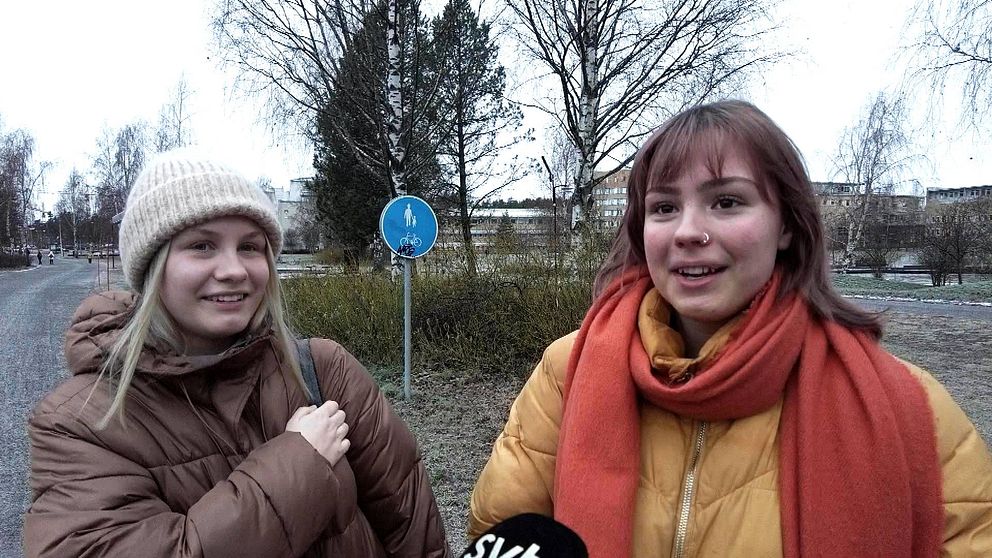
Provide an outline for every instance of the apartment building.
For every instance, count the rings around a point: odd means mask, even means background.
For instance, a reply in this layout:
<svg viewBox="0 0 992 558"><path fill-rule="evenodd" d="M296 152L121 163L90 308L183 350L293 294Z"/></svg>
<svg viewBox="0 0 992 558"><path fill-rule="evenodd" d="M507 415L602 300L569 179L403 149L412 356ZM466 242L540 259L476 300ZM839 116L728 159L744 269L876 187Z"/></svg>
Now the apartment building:
<svg viewBox="0 0 992 558"><path fill-rule="evenodd" d="M483 251L495 245L497 235L503 222L509 225L521 246L528 247L547 247L549 242L554 225L554 217L550 210L534 208L500 208L479 208L474 211L471 221L471 230L474 246ZM456 215L439 215L441 222L440 248L455 248L461 244L462 236L459 220ZM560 210L558 226L561 230L569 227L564 212Z"/></svg>
<svg viewBox="0 0 992 558"><path fill-rule="evenodd" d="M977 186L958 188L928 188L926 196L927 203L952 203L975 200L988 196L992 196L992 185Z"/></svg>
<svg viewBox="0 0 992 558"><path fill-rule="evenodd" d="M627 184L630 174L630 169L622 169L598 184L593 190L592 196L594 200L593 204L592 215L595 229L603 231L616 230L619 226L627 206ZM597 173L597 177L603 174Z"/></svg>

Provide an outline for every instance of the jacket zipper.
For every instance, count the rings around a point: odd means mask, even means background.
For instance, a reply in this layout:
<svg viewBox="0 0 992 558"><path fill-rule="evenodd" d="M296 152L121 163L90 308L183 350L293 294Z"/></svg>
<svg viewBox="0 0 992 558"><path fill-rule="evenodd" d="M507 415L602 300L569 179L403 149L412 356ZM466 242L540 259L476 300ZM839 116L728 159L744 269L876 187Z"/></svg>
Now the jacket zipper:
<svg viewBox="0 0 992 558"><path fill-rule="evenodd" d="M700 422L695 438L695 442L690 466L684 479L684 486L681 497L681 504L672 554L673 558L683 558L685 549L690 510L695 491L701 452L704 446L708 422Z"/></svg>

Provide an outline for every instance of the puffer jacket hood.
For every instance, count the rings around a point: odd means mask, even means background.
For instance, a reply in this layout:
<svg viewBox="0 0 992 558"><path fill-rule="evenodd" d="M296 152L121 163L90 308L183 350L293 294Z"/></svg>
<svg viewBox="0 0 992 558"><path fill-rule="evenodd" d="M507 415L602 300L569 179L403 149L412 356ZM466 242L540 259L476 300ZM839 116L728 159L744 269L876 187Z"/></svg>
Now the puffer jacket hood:
<svg viewBox="0 0 992 558"><path fill-rule="evenodd" d="M65 354L69 369L73 375L99 372L105 357L118 339L122 329L136 308L138 297L135 293L124 291L108 291L93 295L84 300L74 314L65 338ZM180 355L166 349L146 350L140 356L136 368L137 372L161 376L178 376L210 368L220 363L229 361L238 362L250 361L259 351L264 343L271 335L267 330L249 336L222 353L215 355L191 356Z"/></svg>
<svg viewBox="0 0 992 558"><path fill-rule="evenodd" d="M133 293L122 291L108 291L88 297L83 301L74 314L65 338L65 353L69 369L73 375L98 371L103 361L103 357L117 340L121 329L126 322L136 303L138 297Z"/></svg>

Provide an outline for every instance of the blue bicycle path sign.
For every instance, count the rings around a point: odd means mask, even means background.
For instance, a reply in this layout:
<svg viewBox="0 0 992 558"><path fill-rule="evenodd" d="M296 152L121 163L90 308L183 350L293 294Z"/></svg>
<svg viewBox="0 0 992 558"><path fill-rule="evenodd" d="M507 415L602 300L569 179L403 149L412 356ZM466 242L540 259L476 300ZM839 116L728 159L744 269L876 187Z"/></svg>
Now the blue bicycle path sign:
<svg viewBox="0 0 992 558"><path fill-rule="evenodd" d="M438 220L432 208L420 197L405 195L392 199L381 212L379 227L381 236L391 251L402 257L415 258L425 255L432 249L436 242L438 234Z"/></svg>

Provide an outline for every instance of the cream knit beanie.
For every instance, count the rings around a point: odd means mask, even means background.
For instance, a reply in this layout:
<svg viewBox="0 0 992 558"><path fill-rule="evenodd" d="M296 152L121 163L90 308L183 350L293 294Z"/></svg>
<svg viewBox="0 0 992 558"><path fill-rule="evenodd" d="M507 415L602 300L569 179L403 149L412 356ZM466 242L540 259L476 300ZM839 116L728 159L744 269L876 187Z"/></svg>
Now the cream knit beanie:
<svg viewBox="0 0 992 558"><path fill-rule="evenodd" d="M129 194L120 227L119 244L124 274L131 287L140 293L144 287L144 278L151 260L160 247L176 234L191 226L222 216L238 215L252 219L264 230L274 255L278 256L282 243L282 233L275 208L263 192L235 170L221 163L185 148L162 153L149 161L137 178Z"/></svg>

